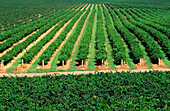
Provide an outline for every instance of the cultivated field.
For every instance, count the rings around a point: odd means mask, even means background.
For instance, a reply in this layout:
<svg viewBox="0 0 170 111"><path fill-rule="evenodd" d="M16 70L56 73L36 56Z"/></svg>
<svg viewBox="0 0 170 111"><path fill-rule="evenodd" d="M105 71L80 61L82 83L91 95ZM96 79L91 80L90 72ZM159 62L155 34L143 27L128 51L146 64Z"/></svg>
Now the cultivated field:
<svg viewBox="0 0 170 111"><path fill-rule="evenodd" d="M89 70L113 70L142 69L149 69L170 68L170 34L169 23L163 19L169 11L161 9L161 10L144 8L123 8L109 4L82 4L66 9L58 10L43 17L39 17L35 20L9 30L1 32L0 45L0 60L1 64L0 69L0 73L4 73L9 72L13 73L22 72L20 73L27 72L31 73L42 72L72 71Z"/></svg>

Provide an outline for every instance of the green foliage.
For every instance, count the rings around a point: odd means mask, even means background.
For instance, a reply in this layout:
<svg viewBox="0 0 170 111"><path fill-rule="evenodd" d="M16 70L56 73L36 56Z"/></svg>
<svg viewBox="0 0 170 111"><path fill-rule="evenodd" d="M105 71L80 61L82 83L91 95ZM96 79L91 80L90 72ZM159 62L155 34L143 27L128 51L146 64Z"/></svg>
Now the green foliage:
<svg viewBox="0 0 170 111"><path fill-rule="evenodd" d="M82 17L77 24L76 29L75 29L73 34L69 37L67 41L63 46L61 50L61 55L60 53L58 60L60 61L64 61L62 60L66 61L71 57L72 51L74 47L74 45L77 39L80 34L81 30L88 15L90 11L90 8L88 8L84 15Z"/></svg>
<svg viewBox="0 0 170 111"><path fill-rule="evenodd" d="M89 45L91 41L91 39L93 28L94 16L96 12L94 8L96 6L94 6L88 20L87 19L87 24L85 30L84 28L84 33L82 37L81 36L81 40L78 47L79 47L78 50L77 56L77 60L80 60L78 61L83 60L85 61L86 60L89 53Z"/></svg>
<svg viewBox="0 0 170 111"><path fill-rule="evenodd" d="M106 24L108 36L112 47L113 49L114 63L120 63L121 59L125 60L126 61L129 57L128 51L129 53L129 51L126 44L119 33L117 31L114 25L113 21L114 19L114 23L116 20L116 16L112 10L110 9L109 8L110 15L107 10L103 7L104 8L104 12L106 20ZM112 14L112 18L111 16ZM113 20L112 19L113 16Z"/></svg>
<svg viewBox="0 0 170 111"><path fill-rule="evenodd" d="M57 23L69 14L70 11L65 11L66 13L62 16L61 16L58 18L54 18L50 19L49 17L48 21L49 20L52 22L48 22L46 26L42 27L38 32L33 34L33 35L29 37L24 41L13 47L12 50L10 50L4 55L0 58L0 62L2 60L4 60L4 63L5 65L9 63L13 58L14 57L16 56L26 48L29 44L33 42L40 36L55 24ZM28 57L29 60L25 59L26 61L26 63L30 61L31 59L33 59ZM64 14L62 13L61 13L58 15L57 13L58 17L60 14ZM33 54L32 52L29 54ZM52 20L54 21L52 21L50 20Z"/></svg>
<svg viewBox="0 0 170 111"><path fill-rule="evenodd" d="M64 26L64 24L72 18L77 12L78 11L72 10L67 16L67 14L63 16L60 17L63 18L59 20L63 20L53 29L42 39L35 45L28 50L27 53L24 54L23 59L25 60L25 64L26 63L32 62L31 61L36 54L40 51L43 46L53 38L58 30L63 26ZM47 61L46 62L47 64Z"/></svg>
<svg viewBox="0 0 170 111"><path fill-rule="evenodd" d="M104 13L102 13L102 15L104 26L104 34L106 43L107 53L107 60L109 68L110 69L116 69L115 64L114 66L114 61L113 57L112 48L110 44L110 42L108 38L107 30L106 25L106 21L104 15ZM106 9L104 9L103 10L104 6L103 8L102 6L102 11ZM101 5L100 6L101 8Z"/></svg>
<svg viewBox="0 0 170 111"><path fill-rule="evenodd" d="M40 77L36 76L32 77L1 77L0 80L1 83L0 88L1 95L0 98L0 110L162 110L169 109L169 98L168 94L169 89L168 84L169 84L170 72L168 71L164 72L154 71L145 72L133 73L127 72L118 73L120 72L115 73L109 72L111 73L102 73L104 72L94 74L68 75L62 75L58 76L52 75L48 75Z"/></svg>
<svg viewBox="0 0 170 111"><path fill-rule="evenodd" d="M142 43L146 45L146 47L145 45L147 52L148 50L148 54L151 56L149 57L154 59L161 58L165 58L165 55L161 49L161 48L158 44L151 36L151 35L142 29L136 26L137 22L135 22L131 16L131 20L128 21L123 15L122 13L115 8L112 7L113 9L120 18L122 21L123 25L135 34ZM134 21L134 23L133 25L131 22Z"/></svg>
<svg viewBox="0 0 170 111"><path fill-rule="evenodd" d="M97 12L98 8L97 7L98 7L96 3L95 7L96 7L96 11L94 19L93 31L93 35L91 39L91 43L90 54L88 66L89 71L90 70L96 70L95 65L95 45L96 47L95 41L96 35L97 21L97 14L98 10Z"/></svg>
<svg viewBox="0 0 170 111"><path fill-rule="evenodd" d="M96 37L96 58L98 61L102 61L102 58L104 62L105 61L107 57L107 54L105 48L105 42L104 29L104 25L102 16L102 12L101 7L97 6L100 7L98 9L97 18L97 22Z"/></svg>
<svg viewBox="0 0 170 111"><path fill-rule="evenodd" d="M70 3L70 0L64 0L66 1L58 0L22 0L0 0L0 30L5 31L13 31L14 28L21 27L25 24L30 23L28 22L33 21L39 18L39 14L43 17L44 17L50 13L52 13L61 9L65 9L70 8L75 6L77 4L74 4Z"/></svg>
<svg viewBox="0 0 170 111"><path fill-rule="evenodd" d="M127 13L123 10L120 11L124 13L125 13L132 23L139 27L139 28L143 29L151 35L152 35L155 40L159 42L157 43L164 48L162 49L168 57L169 54L170 56L170 41L166 35L159 31L157 29L161 29L159 30L163 29L164 31L164 33L168 33L168 30L162 26L161 28L161 26L151 22L144 20L139 18L138 16L141 16L140 13L135 10L132 9L133 12L129 11L128 11L137 21L132 20L132 18L127 14L129 13ZM150 24L149 25L149 26L146 25ZM157 28L156 30L155 27Z"/></svg>
<svg viewBox="0 0 170 111"><path fill-rule="evenodd" d="M69 31L71 30L75 23L83 13L85 10L84 8L84 10L80 12L81 8L77 11L76 12L78 13L70 22L60 34L50 46L44 51L40 57L39 63L40 65L43 59L45 64L46 65L52 56L52 55L58 47L65 39ZM68 59L66 55L62 55L63 58L67 60ZM75 13L74 13L70 16L75 15Z"/></svg>

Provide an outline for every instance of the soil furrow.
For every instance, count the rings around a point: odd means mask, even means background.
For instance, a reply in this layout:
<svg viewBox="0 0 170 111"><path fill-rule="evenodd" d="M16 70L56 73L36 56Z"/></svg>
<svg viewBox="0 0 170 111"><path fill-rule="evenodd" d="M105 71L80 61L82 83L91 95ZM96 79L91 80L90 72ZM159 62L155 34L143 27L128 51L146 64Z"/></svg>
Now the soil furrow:
<svg viewBox="0 0 170 111"><path fill-rule="evenodd" d="M4 55L15 46L19 44L20 43L21 43L27 39L27 38L31 36L38 31L40 30L38 29L35 31L34 31L30 34L25 37L16 43L11 46L11 47L7 49L2 53L1 52L0 57L2 57Z"/></svg>
<svg viewBox="0 0 170 111"><path fill-rule="evenodd" d="M85 26L88 18L91 13L91 10L87 17L85 21L82 29L79 36L78 37L78 38L74 46L72 53L71 58L69 58L69 59L66 63L66 65L59 67L56 68L59 69L68 70L70 66L70 64L72 60L73 53L74 53L80 39L81 38L84 31ZM90 5L87 5L89 6L85 9L87 10L88 9Z"/></svg>
<svg viewBox="0 0 170 111"><path fill-rule="evenodd" d="M12 65L15 61L23 56L26 52L28 50L42 39L53 29L59 24L62 20L60 22L56 24L47 31L40 36L37 40L33 42L28 46L27 47L26 49L25 49L15 57L14 56L13 60L9 61L11 62L9 63L1 69L5 70L12 66Z"/></svg>
<svg viewBox="0 0 170 111"><path fill-rule="evenodd" d="M92 71L74 71L60 72L55 72L41 73L22 73L18 74L10 73L0 73L0 77L6 76L11 77L11 76L13 77L17 77L15 76L19 77L23 77L25 76L29 77L40 76L47 75L51 75L55 74L59 76L60 75L64 75L62 74L66 75L71 74L75 75L84 74L88 74L90 73L95 74L99 72L105 72L103 73L109 72L113 72L113 73L125 71L123 72L130 72L128 71L133 72L143 72L147 71L147 72L155 70L153 71L170 71L170 68L158 68L156 69L138 69L128 70L130 69L124 70L106 70Z"/></svg>
<svg viewBox="0 0 170 111"><path fill-rule="evenodd" d="M76 70L79 69L88 69L88 66L90 54L91 45L93 34L94 36L94 30L95 32L94 28L95 22L95 18L94 16L93 28L92 32L91 39L89 46L89 52L87 58L87 59L84 64L83 66L80 66L76 68ZM96 9L97 4L95 7L95 11ZM93 5L94 5L94 4L93 3ZM95 15L96 17L96 14Z"/></svg>
<svg viewBox="0 0 170 111"><path fill-rule="evenodd" d="M25 64L24 71L27 71L37 59L37 57L38 59L40 55L55 41L56 38L57 40L57 38L60 34L71 21L73 18L73 16L68 22L64 24L64 26L59 29L56 33L54 37L42 47L42 48L38 53L36 56L34 56L33 60L29 63L31 64ZM23 67L19 65L17 68L18 69L22 69L23 71Z"/></svg>
<svg viewBox="0 0 170 111"><path fill-rule="evenodd" d="M58 52L62 47L67 40L70 36L75 28L78 22L82 17L85 13L87 11L85 11L76 22L72 28L66 36L65 40L60 44L58 49L55 50L57 51L55 51L47 65L43 67L39 65L37 68L37 69L41 69L39 68L44 69L50 69L51 68L51 64L53 61L55 57ZM85 8L84 6L83 9Z"/></svg>

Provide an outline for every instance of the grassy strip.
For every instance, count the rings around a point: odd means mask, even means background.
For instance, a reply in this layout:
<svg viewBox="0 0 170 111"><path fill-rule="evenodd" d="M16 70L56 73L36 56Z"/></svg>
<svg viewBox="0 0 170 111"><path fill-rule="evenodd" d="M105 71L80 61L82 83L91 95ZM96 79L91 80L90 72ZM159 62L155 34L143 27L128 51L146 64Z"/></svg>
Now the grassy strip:
<svg viewBox="0 0 170 111"><path fill-rule="evenodd" d="M51 48L53 48L55 44L53 46L53 43L57 42L60 38L61 40L61 36L66 37L67 33L71 30L72 26L73 24L74 26L74 24L77 20L79 17L80 16L82 15L83 11L81 13L77 12L80 13L76 16L74 16L72 20L65 28L57 38L51 45L52 45ZM28 72L32 72L30 71L33 70L37 67L38 64L41 60L42 55L38 56L40 57L34 62L36 63L33 63L33 64L28 71ZM54 70L52 69L50 69L50 72L53 71L55 71L55 67ZM40 70L42 70L41 68ZM80 9L79 8L79 10L80 10ZM65 32L66 31L68 32ZM49 45L49 47L50 47L50 46ZM44 53L44 52L43 51L43 53Z"/></svg>
<svg viewBox="0 0 170 111"><path fill-rule="evenodd" d="M78 43L74 53L73 54L71 63L69 68L68 71L75 71L76 69L76 61L78 52L79 46L81 43L81 41L86 31L85 31L87 27L89 19L93 10L93 7L88 18L87 19L85 27L81 37Z"/></svg>
<svg viewBox="0 0 170 111"><path fill-rule="evenodd" d="M93 34L91 43L90 54L88 66L88 70L96 70L95 65L95 57L94 59L95 55L95 45L96 47L95 41L96 35L97 21L97 11L98 13L97 9L98 5L96 3L96 12L94 20L93 30Z"/></svg>
<svg viewBox="0 0 170 111"><path fill-rule="evenodd" d="M7 69L7 72L13 72L21 62L21 59L24 55L23 56L17 59L12 65L12 66ZM50 29L52 27L51 25ZM68 15L67 14L67 16L68 16ZM45 33L45 32L44 31L44 33ZM36 34L36 33L35 32L35 34Z"/></svg>
<svg viewBox="0 0 170 111"><path fill-rule="evenodd" d="M134 64L132 59L129 58L126 62L127 64L130 68L131 69L137 69Z"/></svg>
<svg viewBox="0 0 170 111"><path fill-rule="evenodd" d="M7 69L8 74L9 73L13 73L13 72L22 61L20 58L16 60L12 65L12 66Z"/></svg>
<svg viewBox="0 0 170 111"><path fill-rule="evenodd" d="M164 58L163 61L165 65L169 68L170 68L170 61L166 58Z"/></svg>
<svg viewBox="0 0 170 111"><path fill-rule="evenodd" d="M107 35L107 31L106 31L107 29L106 28L105 18L103 12L102 12L103 23L104 23L104 35L105 35L106 48L107 48L107 60L108 60L109 69L116 69L116 68L113 62L114 62L113 55L112 54L113 51L112 51L111 45L110 45L110 41L109 42L108 35ZM100 6L101 7L101 5ZM103 10L102 11L103 11Z"/></svg>
<svg viewBox="0 0 170 111"><path fill-rule="evenodd" d="M63 47L62 47L57 54L54 59L51 65L51 69L56 70L57 66L58 62L59 62L58 59L60 54ZM81 19L77 22L77 24L74 29L70 36L70 37L73 36L73 35L77 29L78 27L78 25ZM65 71L63 70L57 70L58 71ZM65 42L65 43L66 44L68 41Z"/></svg>

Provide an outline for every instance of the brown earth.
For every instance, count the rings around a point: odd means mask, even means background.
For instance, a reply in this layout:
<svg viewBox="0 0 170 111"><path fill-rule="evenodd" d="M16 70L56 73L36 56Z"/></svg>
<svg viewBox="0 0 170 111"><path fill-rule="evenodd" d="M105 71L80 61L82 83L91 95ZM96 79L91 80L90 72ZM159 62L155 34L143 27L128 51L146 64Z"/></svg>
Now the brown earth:
<svg viewBox="0 0 170 111"><path fill-rule="evenodd" d="M38 42L48 34L54 27L58 25L58 23L56 24L47 31L40 36L37 40L32 43L25 49L15 57L14 57L12 61L5 66L4 65L3 70L5 70L12 66L13 63L18 59L23 56L26 52L28 50ZM25 67L29 65L24 64ZM60 22L61 22L61 21L60 20ZM20 66L20 65L19 64L19 66ZM22 69L21 68L21 70L22 70Z"/></svg>
<svg viewBox="0 0 170 111"><path fill-rule="evenodd" d="M92 12L90 12L87 17L84 23L83 27L77 40L74 46L72 53L71 58L69 58L69 59L66 63L66 65L57 67L57 71L59 69L65 70L68 70L70 66L70 64L72 60L73 53L74 53L79 41L82 36L86 23L88 18L91 13ZM85 9L87 10L88 9L90 5L87 5L89 6Z"/></svg>
<svg viewBox="0 0 170 111"><path fill-rule="evenodd" d="M6 42L6 40L2 40L4 41L0 41L0 44L3 44L1 43Z"/></svg>
<svg viewBox="0 0 170 111"><path fill-rule="evenodd" d="M48 42L46 43L38 53L36 56L34 56L33 60L29 63L31 64L27 64L25 68L24 66L25 70L28 70L37 59L37 57L38 59L40 55L53 43L57 38L60 34L71 21L73 18L73 16L68 22L64 24L64 26L60 28L60 30L56 32L55 36ZM44 69L48 69L51 67L43 66L45 67L39 66L40 67ZM17 70L17 71L21 72L18 70ZM22 67L21 69L23 69ZM18 67L18 69L19 69L19 68Z"/></svg>
<svg viewBox="0 0 170 111"><path fill-rule="evenodd" d="M133 72L143 72L147 71L147 72L155 70L160 71L170 71L170 68L159 68L157 69L140 69L128 70L130 69L122 70L107 70L93 71L72 71L68 72L70 71L64 72L55 72L41 73L22 73L18 74L14 73L0 73L0 77L7 76L11 76L16 77L14 76L21 77L27 76L30 77L37 76L50 75L54 74L58 75L62 75L62 74L66 75L71 74L75 75L82 74L90 74L88 73L96 74L98 72L105 72L103 73L109 72L113 72L113 73L125 71L123 72L130 72L128 71Z"/></svg>
<svg viewBox="0 0 170 111"><path fill-rule="evenodd" d="M137 65L136 63L135 66L138 70L139 69L147 69L148 68L146 64L144 59L142 57L141 61L141 67L139 62Z"/></svg>
<svg viewBox="0 0 170 111"><path fill-rule="evenodd" d="M78 22L84 14L84 12L76 22L72 28L66 36L65 40L61 43L59 47L53 54L50 60L47 65L45 65L44 67L40 65L37 65L39 66L35 69L50 69L51 68L51 64L53 61L55 57L58 52L62 47L67 40L70 36ZM85 8L84 6L83 9ZM77 15L77 14L76 13L76 15ZM71 18L71 20L72 20L72 19Z"/></svg>
<svg viewBox="0 0 170 111"><path fill-rule="evenodd" d="M15 46L21 43L27 39L27 38L31 36L38 31L40 30L38 29L35 31L34 31L30 34L19 41L11 46L11 47L6 50L2 53L0 53L0 57L2 57L4 55Z"/></svg>
<svg viewBox="0 0 170 111"><path fill-rule="evenodd" d="M85 62L84 60L84 65L83 66L81 65L76 68L76 70L81 69L88 69L88 66L90 54L91 45L93 34L94 36L94 27L93 30L91 37L91 41L89 45L89 52L87 58L88 58ZM93 28L95 23L95 18L94 16L94 19ZM92 5L92 7L93 7L93 6ZM95 8L96 8L96 7L95 6ZM78 64L78 63L77 62L77 64Z"/></svg>
<svg viewBox="0 0 170 111"><path fill-rule="evenodd" d="M103 5L107 11L108 11L108 10L104 4Z"/></svg>

